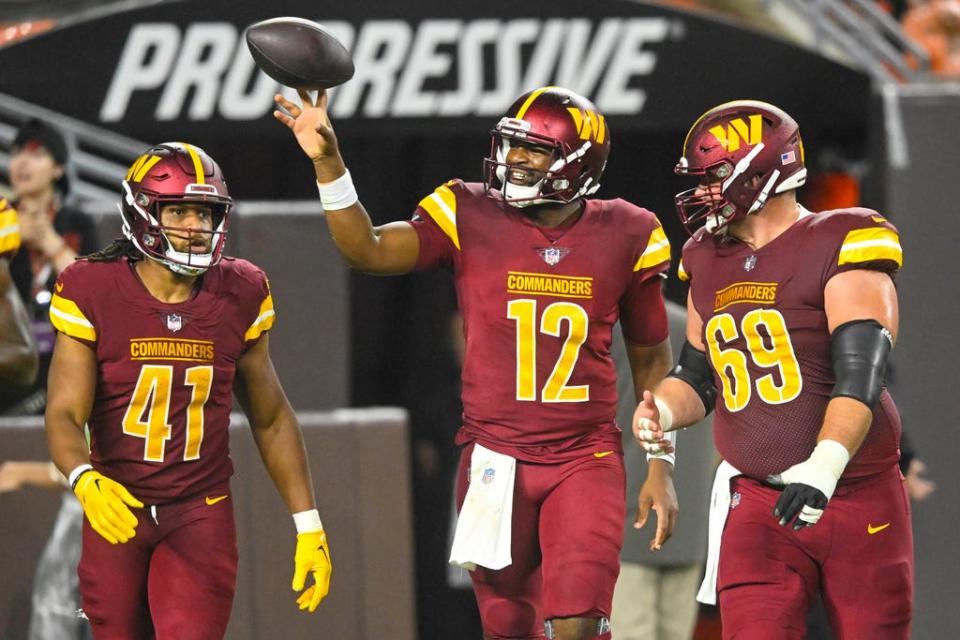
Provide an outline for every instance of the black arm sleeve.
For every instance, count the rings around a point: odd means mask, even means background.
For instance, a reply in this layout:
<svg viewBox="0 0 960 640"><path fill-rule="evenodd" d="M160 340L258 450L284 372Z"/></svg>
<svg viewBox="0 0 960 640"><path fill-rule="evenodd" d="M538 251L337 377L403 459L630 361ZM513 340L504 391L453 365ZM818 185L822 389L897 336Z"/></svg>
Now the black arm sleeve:
<svg viewBox="0 0 960 640"><path fill-rule="evenodd" d="M848 321L835 329L831 337L832 362L836 383L831 397L845 396L853 398L866 404L871 410L875 408L884 384L884 376L888 358L892 345L891 333L874 319Z"/></svg>
<svg viewBox="0 0 960 640"><path fill-rule="evenodd" d="M705 409L705 415L709 415L715 407L717 393L712 370L707 360L705 352L699 350L692 346L689 341L685 340L676 366L669 372L668 377L681 379L693 388L700 398Z"/></svg>

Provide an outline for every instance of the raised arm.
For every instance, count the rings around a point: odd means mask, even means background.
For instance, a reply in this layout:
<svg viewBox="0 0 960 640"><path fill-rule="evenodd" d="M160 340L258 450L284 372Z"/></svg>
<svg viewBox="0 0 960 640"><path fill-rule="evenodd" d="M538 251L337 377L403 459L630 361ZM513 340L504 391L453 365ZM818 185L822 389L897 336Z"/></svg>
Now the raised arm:
<svg viewBox="0 0 960 640"><path fill-rule="evenodd" d="M277 94L275 98L280 109L273 112L275 117L292 131L303 151L313 164L325 212L325 218L337 248L351 267L364 272L379 275L390 275L410 272L416 264L419 253L419 237L411 225L404 222L394 222L374 228L369 216L357 197L349 174L339 151L337 141L327 110L328 95L321 90L314 101L306 91L300 90L300 105Z"/></svg>

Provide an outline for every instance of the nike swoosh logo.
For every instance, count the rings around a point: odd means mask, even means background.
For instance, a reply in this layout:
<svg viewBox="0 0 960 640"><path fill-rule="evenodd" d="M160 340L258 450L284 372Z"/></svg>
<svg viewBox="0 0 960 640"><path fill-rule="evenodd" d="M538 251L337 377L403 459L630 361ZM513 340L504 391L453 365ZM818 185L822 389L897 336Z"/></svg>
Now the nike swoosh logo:
<svg viewBox="0 0 960 640"><path fill-rule="evenodd" d="M614 453L614 451L604 451L602 452L596 452L593 454L595 458L603 458Z"/></svg>
<svg viewBox="0 0 960 640"><path fill-rule="evenodd" d="M869 524L868 523L867 530L867 534L871 535L875 534L889 527L891 523L886 523L875 527Z"/></svg>
<svg viewBox="0 0 960 640"><path fill-rule="evenodd" d="M206 504L211 506L216 504L228 498L227 494L222 496L212 497L207 496L205 499Z"/></svg>

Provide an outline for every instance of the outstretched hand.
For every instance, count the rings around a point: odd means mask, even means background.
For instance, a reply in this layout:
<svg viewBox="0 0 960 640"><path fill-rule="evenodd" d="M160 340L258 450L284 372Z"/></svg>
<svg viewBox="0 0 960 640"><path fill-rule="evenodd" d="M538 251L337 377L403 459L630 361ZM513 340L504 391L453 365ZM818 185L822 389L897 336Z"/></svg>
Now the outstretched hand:
<svg viewBox="0 0 960 640"><path fill-rule="evenodd" d="M337 142L327 110L328 96L326 90L319 90L316 99L312 99L308 91L301 89L297 89L301 104L292 101L279 94L275 94L275 100L279 108L273 112L274 117L292 131L303 151L315 164L329 158L339 157Z"/></svg>

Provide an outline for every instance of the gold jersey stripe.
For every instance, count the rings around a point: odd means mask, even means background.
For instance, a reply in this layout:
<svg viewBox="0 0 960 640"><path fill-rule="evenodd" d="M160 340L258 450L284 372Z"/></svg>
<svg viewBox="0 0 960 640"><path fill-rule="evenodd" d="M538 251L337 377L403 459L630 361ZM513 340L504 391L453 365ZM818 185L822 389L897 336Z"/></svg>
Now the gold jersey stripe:
<svg viewBox="0 0 960 640"><path fill-rule="evenodd" d="M244 339L247 341L253 340L259 337L266 331L272 328L275 318L275 312L273 306L272 295L268 294L261 304L258 316L244 334Z"/></svg>
<svg viewBox="0 0 960 640"><path fill-rule="evenodd" d="M649 238L647 246L635 265L633 269L634 272L658 265L670 259L670 244L661 226L654 229Z"/></svg>
<svg viewBox="0 0 960 640"><path fill-rule="evenodd" d="M456 194L448 187L444 185L439 187L431 194L421 200L419 206L424 209L441 229L452 241L459 251L460 247L456 221Z"/></svg>
<svg viewBox="0 0 960 640"><path fill-rule="evenodd" d="M20 229L16 210L11 208L6 208L7 204L6 200L0 199L0 254L15 250L20 246L21 242Z"/></svg>
<svg viewBox="0 0 960 640"><path fill-rule="evenodd" d="M515 116L516 119L522 119L527 111L536 99L542 94L547 91L556 88L553 86L547 86L536 90L527 98Z"/></svg>
<svg viewBox="0 0 960 640"><path fill-rule="evenodd" d="M686 271L682 259L681 260L678 266L678 276L681 281L686 282L690 280L690 275Z"/></svg>
<svg viewBox="0 0 960 640"><path fill-rule="evenodd" d="M883 260L890 260L896 263L898 267L902 266L903 253L898 234L893 230L883 227L873 227L875 228L859 229L853 230L848 233L840 249L837 266Z"/></svg>
<svg viewBox="0 0 960 640"><path fill-rule="evenodd" d="M59 331L69 336L92 341L97 341L96 330L79 308L73 301L54 294L51 299L50 314L51 323Z"/></svg>
<svg viewBox="0 0 960 640"><path fill-rule="evenodd" d="M205 184L203 167L199 155L196 150L192 145L186 143L182 143L190 156L193 163L196 176L196 184Z"/></svg>
<svg viewBox="0 0 960 640"><path fill-rule="evenodd" d="M133 181L138 182L142 181L151 168L160 161L161 156L151 155L137 170L134 174Z"/></svg>

